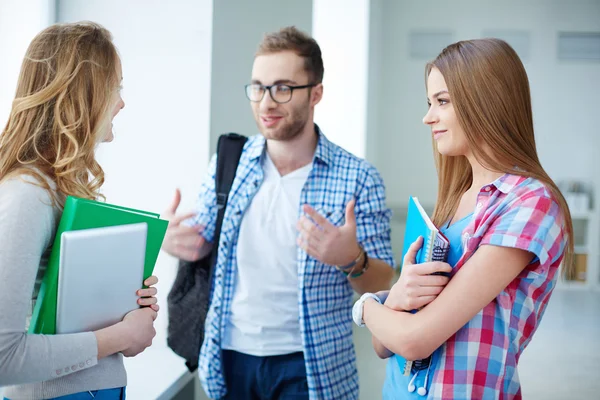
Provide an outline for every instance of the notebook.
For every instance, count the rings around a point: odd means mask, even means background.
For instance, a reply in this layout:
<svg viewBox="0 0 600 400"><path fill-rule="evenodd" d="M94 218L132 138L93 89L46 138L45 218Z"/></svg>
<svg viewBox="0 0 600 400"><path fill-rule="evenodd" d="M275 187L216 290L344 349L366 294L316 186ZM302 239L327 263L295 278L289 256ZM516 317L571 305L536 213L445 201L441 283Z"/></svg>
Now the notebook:
<svg viewBox="0 0 600 400"><path fill-rule="evenodd" d="M110 227L78 230L62 233L57 292L56 334L93 331L107 327L121 321L127 313L139 307L136 292L142 285L143 279L148 226L146 222Z"/></svg>
<svg viewBox="0 0 600 400"><path fill-rule="evenodd" d="M416 257L416 263L421 263L433 261L446 261L450 246L449 241L439 230L433 223L416 197L410 197L409 200L403 248L402 260L411 244L416 241L419 236L423 236L423 244Z"/></svg>
<svg viewBox="0 0 600 400"><path fill-rule="evenodd" d="M158 214L80 198L67 196L62 216L57 229L46 271L44 275L33 311L28 333L33 334L55 334L56 324L57 289L62 233L79 230L140 223L147 223L146 247L143 280L151 276L167 229L168 221L160 219Z"/></svg>
<svg viewBox="0 0 600 400"><path fill-rule="evenodd" d="M403 248L402 261L411 244L417 240L419 236L423 236L423 245L417 254L415 263L421 263L433 261L446 261L450 248L449 240L445 237L433 223L430 218L421 205L417 197L410 197L409 200ZM403 371L404 375L410 375L413 366L419 370L427 368L430 361L430 356L429 359L412 361L408 360L404 360ZM435 274L448 275L441 272Z"/></svg>

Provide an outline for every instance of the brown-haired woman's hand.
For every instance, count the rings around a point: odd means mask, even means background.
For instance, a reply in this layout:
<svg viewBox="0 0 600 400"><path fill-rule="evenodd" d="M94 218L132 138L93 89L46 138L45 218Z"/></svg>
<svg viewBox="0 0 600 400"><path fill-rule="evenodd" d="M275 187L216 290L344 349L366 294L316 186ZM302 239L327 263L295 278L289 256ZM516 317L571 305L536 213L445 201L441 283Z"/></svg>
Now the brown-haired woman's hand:
<svg viewBox="0 0 600 400"><path fill-rule="evenodd" d="M400 277L397 282L393 285L385 302L386 307L399 311L409 311L419 309L433 301L448 283L449 278L438 273L446 274L452 271L452 267L448 264L444 262L428 262L420 264L415 264L416 255L423 243L423 238L419 237L409 248L404 258Z"/></svg>

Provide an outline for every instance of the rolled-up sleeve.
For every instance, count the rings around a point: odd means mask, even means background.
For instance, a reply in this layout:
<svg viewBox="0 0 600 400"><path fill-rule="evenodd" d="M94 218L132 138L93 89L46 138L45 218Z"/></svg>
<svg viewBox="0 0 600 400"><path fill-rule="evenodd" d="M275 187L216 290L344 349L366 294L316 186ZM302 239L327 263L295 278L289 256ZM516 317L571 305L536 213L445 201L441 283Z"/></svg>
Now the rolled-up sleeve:
<svg viewBox="0 0 600 400"><path fill-rule="evenodd" d="M357 227L357 238L364 248L369 257L378 259L384 261L392 267L395 265L391 244L391 228L390 223L392 212L386 205L386 200L385 187L382 178L375 168L369 165L366 171L364 179L359 187L355 206Z"/></svg>
<svg viewBox="0 0 600 400"><path fill-rule="evenodd" d="M550 264L563 255L566 242L566 236L563 229L564 221L559 205L550 197L531 194L515 200L508 209L495 220L483 237L480 245L486 244L505 247L518 248L534 254L542 265Z"/></svg>

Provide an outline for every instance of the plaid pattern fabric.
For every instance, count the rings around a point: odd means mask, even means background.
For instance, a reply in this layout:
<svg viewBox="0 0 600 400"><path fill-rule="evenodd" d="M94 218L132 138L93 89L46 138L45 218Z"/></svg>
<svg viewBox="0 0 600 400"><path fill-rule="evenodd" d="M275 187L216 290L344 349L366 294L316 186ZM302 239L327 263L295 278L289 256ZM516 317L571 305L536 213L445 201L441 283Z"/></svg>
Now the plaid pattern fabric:
<svg viewBox="0 0 600 400"><path fill-rule="evenodd" d="M352 337L352 321L351 314L353 290L344 275L331 266L320 263L299 248L297 253L299 282L299 312L310 399L358 399L358 381ZM357 238L369 255L394 266L390 240L390 223L391 211L385 206L385 189L380 176L374 167L330 142L319 130L319 139L313 163L313 168L302 191L299 212L302 204L309 204L339 227L344 224L345 206L352 199L356 199ZM223 223L210 306L205 326L205 339L201 350L199 371L202 384L209 396L218 399L226 394L226 386L222 372L221 349L221 336L230 313L235 283L237 240L242 217L264 178L261 161L266 141L260 134L249 139L245 146L231 191ZM199 195L198 214L193 223L207 226L203 234L209 242L213 240L216 211L214 177L216 161L214 156Z"/></svg>
<svg viewBox="0 0 600 400"><path fill-rule="evenodd" d="M478 196L477 205L472 221L463 232L464 253L453 270L454 274L481 245L491 245L523 249L534 254L536 258L498 297L481 311L439 349L439 359L430 392L429 399L521 399L521 389L517 369L519 357L531 339L541 319L556 281L558 269L564 253L566 242L563 219L559 206L551 197L549 190L538 180L514 175L505 175L493 183L482 188Z"/></svg>

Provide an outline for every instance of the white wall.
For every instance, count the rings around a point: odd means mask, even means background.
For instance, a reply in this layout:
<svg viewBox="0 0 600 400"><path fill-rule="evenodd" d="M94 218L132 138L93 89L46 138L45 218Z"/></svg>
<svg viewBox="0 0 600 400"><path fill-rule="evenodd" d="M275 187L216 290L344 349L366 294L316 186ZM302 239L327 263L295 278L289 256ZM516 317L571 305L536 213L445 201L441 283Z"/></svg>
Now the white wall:
<svg viewBox="0 0 600 400"><path fill-rule="evenodd" d="M312 27L312 1L308 0L283 1L275 0L218 0L214 2L211 107L210 123L211 141L211 151L215 151L218 137L221 133L235 132L250 136L258 133L249 102L244 93L244 85L250 82L254 55L264 34L292 24L310 34Z"/></svg>
<svg viewBox="0 0 600 400"><path fill-rule="evenodd" d="M101 23L113 33L115 43L121 55L123 70L123 96L126 106L114 120L115 141L100 146L98 158L106 173L106 183L103 190L108 202L161 213L170 202L176 187L181 187L184 196L182 207L183 211L190 211L194 206L201 179L208 163L209 147L209 135L212 26L212 0L193 1L179 0L161 1L129 0L125 2L117 0L60 0L58 4L58 18L62 23L88 19ZM129 377L128 398L135 399L157 398L185 369L183 362L166 348L166 297L175 273L175 260L162 253L154 271L160 278L158 298L162 308L156 323L157 336L151 349L133 359L125 359Z"/></svg>
<svg viewBox="0 0 600 400"><path fill-rule="evenodd" d="M55 0L0 0L0 130L4 129L9 115L14 97L21 64L27 48L36 34L55 21Z"/></svg>
<svg viewBox="0 0 600 400"><path fill-rule="evenodd" d="M382 24L384 8L384 0L371 0L369 12L368 51L368 58L366 106L366 123L365 142L366 146L365 153L365 158L375 165L378 169L382 166L379 165L380 161L379 152L384 132L380 131L379 111L381 95L381 88L384 83L381 78L381 72L383 57L383 45L384 41Z"/></svg>
<svg viewBox="0 0 600 400"><path fill-rule="evenodd" d="M325 70L324 79L324 98L315 110L315 121L329 139L360 157L364 157L366 150L368 71L369 64L369 0L313 0L313 35L321 47Z"/></svg>
<svg viewBox="0 0 600 400"><path fill-rule="evenodd" d="M376 164L381 167L388 189L390 203L406 205L409 195L418 195L426 204L433 205L436 197L436 176L433 160L429 130L420 122L426 111L426 98L424 86L424 67L427 60L410 58L408 54L408 35L411 30L453 30L453 41L482 37L484 29L510 29L530 32L530 56L524 63L530 78L538 150L543 165L555 180L574 178L595 182L597 190L600 185L600 158L596 156L600 145L598 130L596 98L600 87L598 78L600 66L599 62L558 62L557 55L557 31L600 31L600 2L596 0L534 0L525 2L516 0L499 1L463 0L459 8L455 2L436 1L420 2L403 0L383 2L382 22L383 36L380 83L381 91L379 111L372 117L380 121Z"/></svg>
<svg viewBox="0 0 600 400"><path fill-rule="evenodd" d="M206 0L191 2L184 0L164 2L157 1L129 0L126 7L120 0L96 0L83 2L75 0L60 0L58 8L58 21L65 22L89 19L102 24L111 31L122 60L125 109L114 120L115 141L100 146L98 155L106 174L106 182L103 190L109 201L162 212L177 187L181 187L187 207L193 206L200 179L208 162L208 136L210 101L211 19L212 1Z"/></svg>

